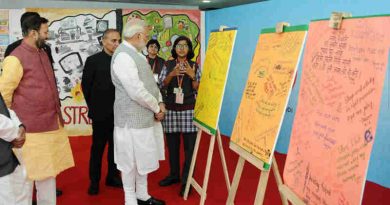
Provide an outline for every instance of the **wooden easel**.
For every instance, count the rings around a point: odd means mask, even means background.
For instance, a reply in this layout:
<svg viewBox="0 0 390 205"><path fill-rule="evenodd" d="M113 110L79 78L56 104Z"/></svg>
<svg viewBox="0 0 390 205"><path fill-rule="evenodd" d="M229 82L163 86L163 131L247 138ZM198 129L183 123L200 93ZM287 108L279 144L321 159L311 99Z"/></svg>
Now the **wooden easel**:
<svg viewBox="0 0 390 205"><path fill-rule="evenodd" d="M277 167L277 163L276 162L275 157L273 157L272 166L273 164L273 170L275 175L278 188L278 189L280 193L283 205L288 205L288 201L295 205L306 205L306 203L295 194L287 185L283 184L283 182ZM332 12L329 23L329 27L333 28L334 29L340 29L342 20L343 18L352 16L352 14L347 12ZM283 26L285 26L284 22L282 22L277 25L276 29L283 33ZM261 203L262 204L265 191L265 187L264 188L264 194L263 192L259 193L264 195L259 199L259 203ZM262 181L260 177L260 180L258 191L263 191L259 189L259 188ZM266 183L261 185L261 186L266 186ZM232 189L234 184L234 180L233 179ZM258 194L257 196L256 194L256 201L257 201ZM238 167L240 165L237 165L237 169ZM229 192L229 196L230 198L230 194ZM234 194L233 197L234 199ZM257 204L256 202L254 203Z"/></svg>
<svg viewBox="0 0 390 205"><path fill-rule="evenodd" d="M283 184L282 178L280 174L276 160L272 152L272 159L270 158L263 162L263 161L256 157L240 146L236 144L233 139L230 143L230 149L237 153L239 157L236 168L230 191L226 203L228 205L233 205L239 183L242 173L243 168L246 160L250 163L260 170L261 170L261 174L257 188L255 200L254 204L259 205L263 204L265 194L271 167L274 173L276 181L283 205L289 205L288 200L289 199L295 204L301 204L299 199L288 187ZM287 22L280 22L276 24L275 33L279 34L285 32L284 27L291 25ZM280 122L278 129L280 129L283 118L283 115ZM280 133L278 131L276 136Z"/></svg>
<svg viewBox="0 0 390 205"><path fill-rule="evenodd" d="M288 204L287 200L291 202L292 204L297 205L306 205L306 203L295 194L289 187L282 183L281 178L280 179L280 184L277 179L277 182L279 191L282 198L282 201L284 205L288 205ZM352 17L352 14L348 12L332 12L329 23L329 27L333 28L334 29L340 29L342 20L347 17ZM273 165L276 165L275 159L273 157ZM278 174L279 176L280 178L280 174Z"/></svg>
<svg viewBox="0 0 390 205"><path fill-rule="evenodd" d="M210 172L211 165L215 142L216 137L217 139L218 147L220 154L223 170L225 178L226 185L228 192L230 189L230 181L227 168L225 157L222 144L222 141L219 128L217 127L215 130L215 125L211 130L207 125L203 126L201 122L197 122L195 117L193 123L199 128L193 154L189 172L186 184L184 195L184 199L187 200L188 195L191 184L201 197L200 204L202 205L205 203ZM201 138L203 131L211 135L206 165L205 174L202 186L199 185L193 177L194 170L198 151ZM221 25L218 31L220 32L225 31L229 29L235 30L235 28L229 28L226 26ZM215 124L218 125L218 118ZM222 107L222 101L220 105ZM226 80L224 83L226 84Z"/></svg>
<svg viewBox="0 0 390 205"><path fill-rule="evenodd" d="M256 194L255 203L253 203L257 205L259 204L263 204L264 198L270 170L265 168L268 166L263 162L252 155L237 145L231 142L230 145L230 149L231 149L240 155L236 168L233 180L231 186L226 204L229 205L234 205L234 200L237 190L242 173L243 168L246 160L247 161L252 164L259 169L262 170ZM279 172L275 157L273 157L272 166L278 187L283 184L282 179ZM283 205L288 205L287 199L281 194L282 200Z"/></svg>
<svg viewBox="0 0 390 205"><path fill-rule="evenodd" d="M193 154L191 163L189 173L186 184L184 196L184 199L187 200L188 195L191 184L201 197L200 204L203 205L205 202L207 194L207 190L208 184L211 165L214 148L215 142L216 137L217 139L218 147L220 154L227 188L228 192L230 189L230 182L226 162L224 153L222 145L222 141L219 129L217 129L215 134L210 133L208 129L204 129L198 124L195 121L194 124L199 128ZM206 166L205 175L203 181L203 186L201 187L196 181L193 177L193 174L195 166L197 155L202 134L203 131L211 135L210 143L209 148Z"/></svg>
<svg viewBox="0 0 390 205"><path fill-rule="evenodd" d="M236 168L230 191L227 200L226 205L234 205L234 200L239 183L242 173L243 168L246 160L247 161L252 164L259 169L262 170L259 182L257 189L256 196L254 204L259 205L263 204L265 194L268 180L269 176L270 170L266 170L264 167L265 163L255 157L244 150L240 147L233 143L230 143L230 149L231 149L240 155ZM289 205L288 201L292 202L295 205L306 205L294 192L292 192L290 188L283 184L283 181L278 168L277 162L275 157L273 155L272 161L272 165L270 169L272 168L280 194L283 205Z"/></svg>
<svg viewBox="0 0 390 205"><path fill-rule="evenodd" d="M280 193L282 197L283 204L285 205L283 200L287 200L291 202L292 204L297 205L306 205L306 203L301 200L290 188L283 184L279 185L278 184L278 188ZM285 204L288 205L288 204L289 203Z"/></svg>

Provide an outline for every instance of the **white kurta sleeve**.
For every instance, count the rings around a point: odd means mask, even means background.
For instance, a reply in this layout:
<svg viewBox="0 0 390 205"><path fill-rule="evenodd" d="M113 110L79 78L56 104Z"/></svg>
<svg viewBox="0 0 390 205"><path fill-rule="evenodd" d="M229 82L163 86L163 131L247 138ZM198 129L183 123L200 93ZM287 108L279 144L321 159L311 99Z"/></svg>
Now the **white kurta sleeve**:
<svg viewBox="0 0 390 205"><path fill-rule="evenodd" d="M10 117L13 122L15 126L20 127L18 126L22 124L14 111L10 109L8 109L10 114Z"/></svg>
<svg viewBox="0 0 390 205"><path fill-rule="evenodd" d="M159 103L163 102L163 100L161 92L159 92L159 97L158 101Z"/></svg>
<svg viewBox="0 0 390 205"><path fill-rule="evenodd" d="M143 82L139 78L138 71L135 63L133 59L126 53L122 52L117 55L113 63L113 71L116 75L124 87L130 98L138 103L142 106L147 108L151 110L155 113L158 113L160 110L158 103L160 99L156 99L153 95L148 92L144 86ZM161 96L158 97L161 98Z"/></svg>
<svg viewBox="0 0 390 205"><path fill-rule="evenodd" d="M15 122L6 116L2 114L0 114L0 138L8 142L10 142L17 138L18 131L18 127L15 124Z"/></svg>

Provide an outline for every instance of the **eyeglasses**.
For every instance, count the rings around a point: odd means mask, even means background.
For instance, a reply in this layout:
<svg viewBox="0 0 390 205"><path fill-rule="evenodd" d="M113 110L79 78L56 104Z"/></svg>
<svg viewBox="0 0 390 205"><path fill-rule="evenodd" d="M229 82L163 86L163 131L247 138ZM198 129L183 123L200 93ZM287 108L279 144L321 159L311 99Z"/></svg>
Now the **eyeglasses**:
<svg viewBox="0 0 390 205"><path fill-rule="evenodd" d="M186 44L177 44L176 47L176 49L187 49L190 47Z"/></svg>

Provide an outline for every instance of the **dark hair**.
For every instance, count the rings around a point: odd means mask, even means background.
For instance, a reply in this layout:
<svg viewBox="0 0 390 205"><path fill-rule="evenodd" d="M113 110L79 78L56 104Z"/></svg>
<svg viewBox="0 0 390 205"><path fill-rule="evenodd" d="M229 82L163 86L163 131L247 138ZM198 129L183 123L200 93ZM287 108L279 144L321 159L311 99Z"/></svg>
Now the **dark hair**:
<svg viewBox="0 0 390 205"><path fill-rule="evenodd" d="M175 49L177 45L180 41L185 40L188 46L188 50L187 59L188 60L192 59L195 55L193 49L192 43L190 39L188 37L184 36L179 36L175 41L172 48L171 53L173 58L175 59L177 58L177 54Z"/></svg>
<svg viewBox="0 0 390 205"><path fill-rule="evenodd" d="M118 30L114 29L106 29L103 34L102 38L105 39L109 33L116 32L120 34L120 32Z"/></svg>
<svg viewBox="0 0 390 205"><path fill-rule="evenodd" d="M50 21L49 20L43 17L41 17L41 24L46 24Z"/></svg>
<svg viewBox="0 0 390 205"><path fill-rule="evenodd" d="M159 51L161 47L158 41L154 39L152 39L148 41L146 45L146 48L149 48L149 46L155 44L157 46L158 50Z"/></svg>
<svg viewBox="0 0 390 205"><path fill-rule="evenodd" d="M22 32L23 36L27 36L30 31L33 30L39 31L42 21L41 17L33 15L28 17L23 21L21 26L22 28Z"/></svg>
<svg viewBox="0 0 390 205"><path fill-rule="evenodd" d="M31 16L36 16L40 17L40 15L36 12L26 12L24 13L23 13L20 19L20 24L22 25L25 19Z"/></svg>

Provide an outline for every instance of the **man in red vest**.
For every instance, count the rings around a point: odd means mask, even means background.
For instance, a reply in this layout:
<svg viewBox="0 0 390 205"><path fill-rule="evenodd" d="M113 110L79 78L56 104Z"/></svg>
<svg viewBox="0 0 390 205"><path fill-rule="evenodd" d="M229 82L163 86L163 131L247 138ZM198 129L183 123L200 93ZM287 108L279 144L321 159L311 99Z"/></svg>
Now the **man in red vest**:
<svg viewBox="0 0 390 205"><path fill-rule="evenodd" d="M4 59L3 66L3 72L0 78L0 90L8 107L12 108L26 127L26 142L22 149L23 166L25 167L28 181L34 181L37 189L38 205L47 204L56 204L56 187L55 177L64 170L74 166L73 158L67 134L63 127L63 121L59 102L59 98L53 71L48 55L43 49L48 32L48 24L43 24L41 16L29 16L23 21L22 25L23 41L9 56ZM29 189L32 196L32 182Z"/></svg>
<svg viewBox="0 0 390 205"><path fill-rule="evenodd" d="M23 39L20 39L7 46L7 47L4 54L4 58L10 55L12 52L14 50L22 44ZM36 12L24 12L20 19L20 25L22 25L24 20L28 17L31 16L41 16ZM54 62L51 52L51 49L49 45L45 44L43 48L48 55L48 56L52 65ZM59 189L57 187L56 192L56 194L57 196L61 196L63 192ZM46 18L42 18L42 24L48 24L48 20ZM36 204L35 200L34 202L33 200L33 205Z"/></svg>

